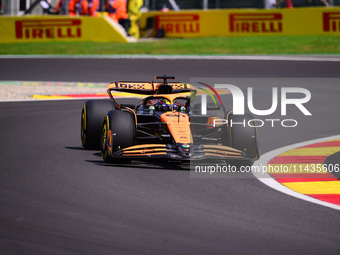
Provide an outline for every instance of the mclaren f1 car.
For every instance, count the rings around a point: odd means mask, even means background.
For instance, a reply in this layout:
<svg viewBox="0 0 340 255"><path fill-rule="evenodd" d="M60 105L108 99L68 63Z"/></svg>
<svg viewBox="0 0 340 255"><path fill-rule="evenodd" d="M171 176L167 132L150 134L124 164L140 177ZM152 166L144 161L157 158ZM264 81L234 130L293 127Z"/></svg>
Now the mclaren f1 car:
<svg viewBox="0 0 340 255"><path fill-rule="evenodd" d="M247 115L241 116L233 115L232 111L226 112L223 105L208 106L206 114L202 114L200 105L191 106L191 101L197 92L191 84L169 81L175 78L173 76L155 76L163 81L155 82L131 82L121 81L108 84L107 89L110 100L100 99L86 101L83 106L81 116L81 139L84 149L100 149L104 160L108 162L128 162L132 159L151 159L158 158L179 161L185 161L209 159L220 159L232 162L239 162L250 165L259 158L256 129L254 126L241 127L228 125L231 121L249 120L253 118ZM116 93L123 92L143 95L142 101L137 104L119 104L115 98ZM219 119L226 119L228 122L214 122Z"/></svg>

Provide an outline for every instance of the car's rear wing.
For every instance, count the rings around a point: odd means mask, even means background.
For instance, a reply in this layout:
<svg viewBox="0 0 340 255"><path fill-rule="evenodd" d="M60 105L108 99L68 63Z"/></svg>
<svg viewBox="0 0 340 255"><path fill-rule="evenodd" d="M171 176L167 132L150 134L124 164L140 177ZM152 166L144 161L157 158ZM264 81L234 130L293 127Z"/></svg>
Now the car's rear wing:
<svg viewBox="0 0 340 255"><path fill-rule="evenodd" d="M121 81L117 82L113 82L109 84L108 84L107 88L109 95L111 90L115 91L131 93L137 94L152 95L154 90L154 86L152 82L138 82Z"/></svg>
<svg viewBox="0 0 340 255"><path fill-rule="evenodd" d="M111 90L116 91L138 94L147 95L151 95L158 94L159 87L164 85L168 86L172 88L170 94L181 93L189 92L193 90L191 89L191 85L187 83L177 82L172 82L165 84L160 83L156 82L142 82L121 81L117 82L113 82L109 84L108 84L107 88L109 95Z"/></svg>
<svg viewBox="0 0 340 255"><path fill-rule="evenodd" d="M107 91L110 97L113 101L118 109L122 107L115 100L112 92L115 91L135 94L140 95L148 95L153 96L151 95L170 94L174 94L185 93L190 92L190 98L194 98L197 92L193 87L193 86L187 83L179 82L168 82L168 80L172 80L176 77L172 76L163 75L165 76L156 76L155 79L162 79L162 82L157 82L151 81L153 82L133 81L125 81L111 82L107 87Z"/></svg>

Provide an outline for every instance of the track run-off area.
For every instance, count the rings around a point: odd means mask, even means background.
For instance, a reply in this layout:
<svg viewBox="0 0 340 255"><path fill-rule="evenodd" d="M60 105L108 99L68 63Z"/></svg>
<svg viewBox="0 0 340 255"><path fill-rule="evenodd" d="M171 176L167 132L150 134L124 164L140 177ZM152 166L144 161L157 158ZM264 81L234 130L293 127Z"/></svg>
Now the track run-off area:
<svg viewBox="0 0 340 255"><path fill-rule="evenodd" d="M81 148L80 137L80 113L83 100L41 100L0 103L0 172L0 246L3 254L233 254L340 254L340 224L338 176L325 172L315 172L313 177L306 176L306 171L299 173L288 172L286 176L270 173L265 176L250 175L243 178L235 178L227 175L223 178L190 178L190 173L185 165L174 163L143 161L134 161L127 165L105 164L98 151L86 151ZM102 84L120 80L135 80L150 81L157 75L174 75L178 81L190 82L198 80L205 82L235 84L245 92L249 86L254 88L254 104L259 109L268 109L271 104L272 87L301 87L309 90L312 96L310 101L304 105L313 115L306 116L292 106L287 108L287 116L282 117L278 109L270 119L295 119L299 124L294 128L266 125L257 129L259 146L262 157L255 165L280 164L295 164L295 169L309 164L336 164L336 157L326 159L338 152L340 128L339 112L340 78L338 58L330 56L315 57L243 58L237 56L228 58L198 57L125 57L99 58L33 57L0 57L0 76L2 81L22 81L76 83L97 83ZM233 106L226 96L226 108ZM255 118L265 119L262 115Z"/></svg>

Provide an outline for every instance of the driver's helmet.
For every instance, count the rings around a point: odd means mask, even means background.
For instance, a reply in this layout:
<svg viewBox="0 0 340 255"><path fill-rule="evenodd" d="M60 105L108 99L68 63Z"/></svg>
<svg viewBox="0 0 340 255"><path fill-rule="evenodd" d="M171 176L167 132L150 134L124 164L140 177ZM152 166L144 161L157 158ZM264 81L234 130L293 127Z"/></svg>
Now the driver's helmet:
<svg viewBox="0 0 340 255"><path fill-rule="evenodd" d="M186 112L186 107L185 106L181 106L180 109L181 112Z"/></svg>
<svg viewBox="0 0 340 255"><path fill-rule="evenodd" d="M155 106L156 110L161 111L171 111L171 105L169 100L165 99L158 99L155 104Z"/></svg>
<svg viewBox="0 0 340 255"><path fill-rule="evenodd" d="M178 101L174 101L173 108L174 111L178 111L180 107L180 105L176 102Z"/></svg>
<svg viewBox="0 0 340 255"><path fill-rule="evenodd" d="M174 100L173 109L175 111L186 112L186 107L178 103L177 100Z"/></svg>

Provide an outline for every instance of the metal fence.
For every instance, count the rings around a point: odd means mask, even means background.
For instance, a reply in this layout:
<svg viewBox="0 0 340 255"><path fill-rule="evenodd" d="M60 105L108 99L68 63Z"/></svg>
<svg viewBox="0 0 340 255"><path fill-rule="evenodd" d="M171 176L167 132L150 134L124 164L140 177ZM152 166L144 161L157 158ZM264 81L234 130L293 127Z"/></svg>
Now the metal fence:
<svg viewBox="0 0 340 255"><path fill-rule="evenodd" d="M145 0L144 3L146 7L150 10L159 10L166 6L170 9L174 9L171 2L175 2L180 9L208 9L231 8L264 8L265 6L264 0L177 0L173 1L163 0Z"/></svg>
<svg viewBox="0 0 340 255"><path fill-rule="evenodd" d="M181 9L212 9L235 8L269 8L270 2L272 1L266 0L175 0L171 1L167 0L144 0L144 6L151 10L160 10L165 7L172 9L177 8L173 6L173 4L177 5ZM323 6L322 0L292 0L293 6L296 7L306 7ZM328 2L331 6L334 5L340 6L340 0L328 0Z"/></svg>
<svg viewBox="0 0 340 255"><path fill-rule="evenodd" d="M274 0L144 0L144 7L150 10L160 10L163 8L167 8L171 10L176 9L186 10L187 9L214 9L237 8L255 8L259 9L264 8L270 8L270 3ZM22 15L35 3L40 1L34 0L0 0L0 14L13 15ZM294 8L299 7L307 7L322 6L322 0L292 0ZM34 14L41 14L43 11L40 5L38 3L31 13ZM331 6L340 6L340 0L327 0ZM55 6L59 0L43 0L49 2L53 6ZM103 7L106 0L101 0L101 7Z"/></svg>

